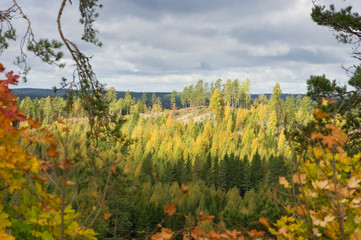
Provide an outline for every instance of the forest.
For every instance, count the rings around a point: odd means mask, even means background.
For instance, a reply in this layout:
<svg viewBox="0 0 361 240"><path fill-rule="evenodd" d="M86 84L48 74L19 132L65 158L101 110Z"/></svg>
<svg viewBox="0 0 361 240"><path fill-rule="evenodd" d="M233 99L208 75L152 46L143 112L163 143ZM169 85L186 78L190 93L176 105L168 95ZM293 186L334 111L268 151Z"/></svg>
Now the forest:
<svg viewBox="0 0 361 240"><path fill-rule="evenodd" d="M355 67L347 84L350 88L324 76L311 75L307 81L307 95L287 95L284 99L279 82L269 91L273 94L251 96L251 79L208 82L200 80L184 88L182 92L173 91L167 98L156 93L144 93L133 97L129 90L120 96L114 87L107 88L98 81L90 63L91 58L81 53L76 44L63 35L60 22L66 1L62 1L57 22L62 42L30 39L26 48L48 63L54 65L63 55L55 52L63 43L71 54L76 66L75 75L72 82L62 79L62 96L17 97L10 88L19 83L20 77L0 62L0 238L5 240L24 239L150 239L154 240L179 239L361 239L361 67ZM311 16L316 23L336 29L339 41L352 44L354 39L360 40L359 15L350 7L337 12L332 5L328 8L314 4ZM80 3L81 23L85 25L83 40L101 46L92 23L97 17L95 8L101 7L96 0ZM5 35L0 32L0 47L6 48L7 41L13 40L15 33L11 24ZM18 11L27 20L19 5L15 2L2 19L11 22L13 13ZM360 54L355 47L354 57L360 59Z"/></svg>
<svg viewBox="0 0 361 240"><path fill-rule="evenodd" d="M165 227L178 230L197 225L199 212L214 216L216 221L222 220L227 228L235 228L239 225L264 229L260 223L247 224L257 221L261 216L273 221L281 217L284 211L273 198L273 188L277 186L280 176L290 177L292 166L286 156L291 154L284 131L292 127L294 123L307 123L311 116L311 101L309 97L287 97L285 101L280 98L282 91L279 84L275 86L269 100L264 94L252 101L247 87L240 88L227 97L227 87L231 84L239 84L239 80L228 80L226 84L215 85L212 96L201 90L195 102L184 97L189 91L182 92L181 97L189 107L162 111L160 100L154 97L152 105L146 106L146 94L136 102L129 94L122 98L117 99L115 89L111 88L104 96L112 111L119 119L126 119L119 130L127 145L109 144L108 139L100 140L97 147L101 150L101 156L94 159L89 158L87 135L89 127L79 100L75 99L71 109L67 109L68 101L61 97L34 99L26 98L18 102L18 107L28 117L37 120L50 128L62 143L64 138L68 139L64 145L74 166L67 177L78 180L89 178L95 169L104 167L100 159L121 159L117 165L121 174L111 181L108 190L112 194L104 199L103 206L111 216L109 220L100 222L93 227L99 239L115 239L126 236L138 238L145 238L153 231L164 216L163 208L168 203L178 202L177 208L188 216L176 216L165 223ZM80 186L77 190L82 197L73 202L74 208L86 216L86 209L91 208L93 203L84 199L92 198L91 192L96 192L95 182ZM47 145L35 143L30 151L44 161L51 161L47 157ZM181 183L188 183L189 192L186 197L181 197ZM68 137L59 128L70 128ZM239 86L249 86L251 81L247 80ZM204 85L197 83L198 89L204 89ZM170 106L175 103L172 97ZM218 100L225 103L217 105Z"/></svg>

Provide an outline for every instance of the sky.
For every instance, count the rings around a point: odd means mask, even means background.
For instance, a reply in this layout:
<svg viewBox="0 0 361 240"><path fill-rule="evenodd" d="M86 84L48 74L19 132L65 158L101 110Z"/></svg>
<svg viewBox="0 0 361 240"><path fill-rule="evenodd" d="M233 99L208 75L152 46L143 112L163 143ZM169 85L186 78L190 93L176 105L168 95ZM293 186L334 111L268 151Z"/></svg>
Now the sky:
<svg viewBox="0 0 361 240"><path fill-rule="evenodd" d="M209 83L220 78L225 83L227 79L244 81L249 77L251 84L251 93L270 93L276 83L280 83L283 92L292 94L305 93L307 89L306 81L312 75L326 74L329 79L335 79L344 84L348 78L341 66L350 66L357 63L351 56L352 46L338 43L330 29L319 26L313 22L310 16L312 5L312 0L105 0L101 1L104 7L99 11L100 15L94 27L100 32L98 36L104 45L100 48L80 41L82 27L79 23L78 0L72 0L73 4L67 4L63 17L63 28L66 36L78 44L79 48L92 58L92 64L100 82L105 83L108 88L113 87L118 91L157 92L182 91L184 87L194 84L200 79ZM31 21L33 30L37 38L59 38L56 25L56 17L60 2L55 0L17 0ZM32 68L28 76L28 82L19 84L23 88L51 88L59 85L61 77L71 78L74 69L69 55L65 54L66 69L62 69L44 64L29 52L27 61ZM0 57L0 61L9 69L18 70L12 63L19 50L19 45L16 41ZM25 25L24 19L17 19L16 26L20 37ZM12 0L0 0L0 11L11 5ZM356 0L340 3L357 6ZM330 1L317 1L328 4Z"/></svg>

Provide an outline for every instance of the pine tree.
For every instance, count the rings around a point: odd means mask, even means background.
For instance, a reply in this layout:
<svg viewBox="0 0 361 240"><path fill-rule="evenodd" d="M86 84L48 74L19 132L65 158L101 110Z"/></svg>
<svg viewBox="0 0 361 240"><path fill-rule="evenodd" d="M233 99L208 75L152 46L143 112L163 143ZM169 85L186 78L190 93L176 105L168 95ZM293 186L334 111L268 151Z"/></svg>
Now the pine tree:
<svg viewBox="0 0 361 240"><path fill-rule="evenodd" d="M147 96L146 92L143 92L142 96L142 100L145 105L147 105Z"/></svg>
<svg viewBox="0 0 361 240"><path fill-rule="evenodd" d="M258 152L255 152L257 153L253 156L250 169L250 176L251 186L252 188L256 188L262 184L264 183L265 175L264 166L262 162L261 158Z"/></svg>
<svg viewBox="0 0 361 240"><path fill-rule="evenodd" d="M151 100L152 107L156 104L157 98L156 94L153 92Z"/></svg>
<svg viewBox="0 0 361 240"><path fill-rule="evenodd" d="M288 168L286 165L284 158L280 156L277 156L271 155L268 160L268 168L267 183L270 185L277 185L280 176L288 176Z"/></svg>
<svg viewBox="0 0 361 240"><path fill-rule="evenodd" d="M248 159L246 158L248 157L244 157L240 163L241 163L241 168L240 166L241 171L242 181L239 187L241 196L244 196L246 192L250 190L252 186L251 177L251 167Z"/></svg>
<svg viewBox="0 0 361 240"><path fill-rule="evenodd" d="M144 180L149 181L153 184L154 183L153 174L154 169L153 168L153 161L151 155L149 155L144 158L144 159L141 166L141 175L146 179Z"/></svg>

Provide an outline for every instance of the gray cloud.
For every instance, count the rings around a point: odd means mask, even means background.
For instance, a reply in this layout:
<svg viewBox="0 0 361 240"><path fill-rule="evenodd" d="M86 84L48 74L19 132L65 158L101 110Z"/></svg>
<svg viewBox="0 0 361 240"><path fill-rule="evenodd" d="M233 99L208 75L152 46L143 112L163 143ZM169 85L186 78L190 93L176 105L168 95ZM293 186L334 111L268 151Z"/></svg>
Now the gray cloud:
<svg viewBox="0 0 361 240"><path fill-rule="evenodd" d="M86 54L93 57L93 65L99 79L109 86L115 86L118 90L147 91L161 91L182 90L185 86L202 79L208 82L218 79L251 79L252 93L271 92L275 83L280 81L283 92L306 92L306 79L312 74L320 74L325 73L329 76L344 81L347 77L339 65L355 63L349 56L350 48L337 43L330 31L313 23L310 17L312 2L308 0L249 0L245 1L233 0L182 0L103 0L104 7L100 12L100 16L95 26L99 31L99 37L105 44L101 49L79 41L82 28L78 21L77 2L73 0L73 5L68 5L63 17L63 29L68 37L75 40ZM24 0L20 4L24 5L24 10L32 20L35 33L40 37L59 38L56 29L56 11L59 6L52 1ZM66 55L69 67L63 71L50 66L45 66L39 60L29 57L29 62L34 67L29 77L29 83L20 87L40 87L49 88L58 83L61 76L71 77L72 70L70 56ZM17 48L14 44L3 56L9 69ZM10 0L0 1L0 10L10 4ZM349 1L348 4L355 5L357 1Z"/></svg>

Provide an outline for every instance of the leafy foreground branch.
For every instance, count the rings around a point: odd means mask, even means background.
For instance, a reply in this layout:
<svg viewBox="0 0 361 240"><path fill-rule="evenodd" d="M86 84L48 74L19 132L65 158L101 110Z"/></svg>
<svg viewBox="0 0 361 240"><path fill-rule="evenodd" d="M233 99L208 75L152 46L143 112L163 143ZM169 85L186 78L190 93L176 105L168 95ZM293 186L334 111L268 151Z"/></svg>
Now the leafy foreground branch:
<svg viewBox="0 0 361 240"><path fill-rule="evenodd" d="M361 201L360 197L361 191L361 175L360 171L361 165L361 154L358 149L358 153L352 155L345 151L348 145L352 145L345 131L340 128L341 123L335 107L337 101L324 99L322 105L324 109L331 108L336 110L332 114L325 112L321 109L317 108L313 111L316 123L315 130L311 134L308 145L308 150L304 158L300 155L296 157L294 161L297 171L293 176L290 184L285 177L280 177L279 182L288 192L292 197L291 203L286 205L289 215L281 218L275 225L279 230L270 229L271 233L278 235L279 239L361 239Z"/></svg>
<svg viewBox="0 0 361 240"><path fill-rule="evenodd" d="M11 94L9 84L17 85L19 77L11 72L5 73L6 79L0 81L0 184L2 192L0 196L0 238L5 240L20 239L96 239L94 231L80 226L77 221L78 215L65 198L48 193L46 185L49 179L46 174L51 167L48 161L42 161L29 154L31 146L38 142L48 146L46 153L48 158L55 158L62 162L57 166L65 168L64 161L59 160L59 155L55 150L58 144L54 136L47 130L41 127L38 121L33 121L25 117L22 112L17 109L16 96ZM13 206L9 205L5 198L16 195L20 195L17 205ZM63 179L64 187L70 187L74 185L70 180ZM15 122L22 122L24 127L17 128ZM5 69L0 63L0 73L4 73ZM23 147L19 142L24 143Z"/></svg>

